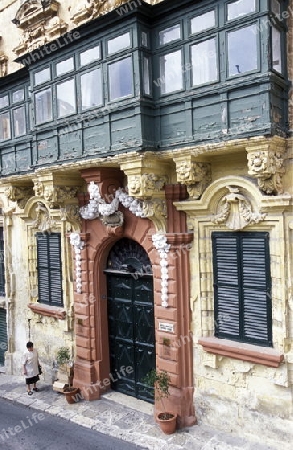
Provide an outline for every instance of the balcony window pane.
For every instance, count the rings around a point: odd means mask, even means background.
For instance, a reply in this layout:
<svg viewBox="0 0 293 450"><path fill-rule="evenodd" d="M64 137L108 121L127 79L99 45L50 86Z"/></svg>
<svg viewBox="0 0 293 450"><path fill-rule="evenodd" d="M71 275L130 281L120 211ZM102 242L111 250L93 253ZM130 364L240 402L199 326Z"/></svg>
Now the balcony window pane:
<svg viewBox="0 0 293 450"><path fill-rule="evenodd" d="M282 73L282 62L281 43L281 34L279 30L274 27L272 27L272 63L273 69L281 73Z"/></svg>
<svg viewBox="0 0 293 450"><path fill-rule="evenodd" d="M255 11L255 0L239 0L232 3L228 4L228 20L236 19L237 18Z"/></svg>
<svg viewBox="0 0 293 450"><path fill-rule="evenodd" d="M63 74L71 71L74 70L74 62L73 57L72 57L60 62L56 64L56 72L57 76L59 76Z"/></svg>
<svg viewBox="0 0 293 450"><path fill-rule="evenodd" d="M80 54L80 62L81 66L86 65L96 60L100 59L100 48L98 44L97 46L96 46L85 51L81 53Z"/></svg>
<svg viewBox="0 0 293 450"><path fill-rule="evenodd" d="M215 12L213 11L209 11L209 12L193 18L191 21L191 30L192 34L200 32L213 27L215 26Z"/></svg>
<svg viewBox="0 0 293 450"><path fill-rule="evenodd" d="M11 134L10 121L9 113L8 112L0 115L0 140L10 139L11 138Z"/></svg>
<svg viewBox="0 0 293 450"><path fill-rule="evenodd" d="M8 97L8 95L6 95L1 97L0 98L0 108L4 108L4 107L8 106L9 102Z"/></svg>
<svg viewBox="0 0 293 450"><path fill-rule="evenodd" d="M217 66L216 39L211 39L192 46L192 57L193 79L193 85L198 85L214 81L216 81L218 77Z"/></svg>
<svg viewBox="0 0 293 450"><path fill-rule="evenodd" d="M35 85L39 85L45 82L50 80L51 79L50 68L48 67L44 69L35 73L34 75L34 79Z"/></svg>
<svg viewBox="0 0 293 450"><path fill-rule="evenodd" d="M50 88L43 90L36 94L35 95L35 102L36 122L37 124L52 120L52 101L51 88Z"/></svg>
<svg viewBox="0 0 293 450"><path fill-rule="evenodd" d="M73 114L76 112L75 86L74 79L71 79L67 81L57 85L57 114L58 118Z"/></svg>
<svg viewBox="0 0 293 450"><path fill-rule="evenodd" d="M160 31L159 36L160 45L164 45L175 40L181 39L181 31L180 24L178 24Z"/></svg>
<svg viewBox="0 0 293 450"><path fill-rule="evenodd" d="M25 111L25 107L21 107L14 110L13 111L13 118L14 132L14 136L17 137L25 134L26 132L26 124Z"/></svg>
<svg viewBox="0 0 293 450"><path fill-rule="evenodd" d="M142 30L141 37L141 43L144 47L148 47L148 33L143 31Z"/></svg>
<svg viewBox="0 0 293 450"><path fill-rule="evenodd" d="M96 69L81 75L81 88L82 106L82 110L98 106L102 104L102 96L101 69Z"/></svg>
<svg viewBox="0 0 293 450"><path fill-rule="evenodd" d="M233 32L228 33L228 48L229 70L229 76L241 74L252 70L257 69L257 38L258 34L257 27L254 25L245 27Z"/></svg>
<svg viewBox="0 0 293 450"><path fill-rule="evenodd" d="M133 94L133 78L132 59L133 58L129 57L122 60L118 61L114 63L109 66L110 95L110 100L121 98Z"/></svg>
<svg viewBox="0 0 293 450"><path fill-rule="evenodd" d="M20 89L18 90L14 92L13 91L12 98L12 102L14 103L19 102L24 100L24 89Z"/></svg>
<svg viewBox="0 0 293 450"><path fill-rule="evenodd" d="M130 37L130 33L128 32L122 35L112 39L108 41L108 54L112 54L119 51L129 47L131 46Z"/></svg>
<svg viewBox="0 0 293 450"><path fill-rule="evenodd" d="M150 69L149 58L145 57L143 57L143 86L144 94L149 95L150 95Z"/></svg>
<svg viewBox="0 0 293 450"><path fill-rule="evenodd" d="M167 54L160 58L160 79L155 82L155 84L161 86L161 94L166 94L174 91L181 90L183 87L182 62L182 59L181 50Z"/></svg>

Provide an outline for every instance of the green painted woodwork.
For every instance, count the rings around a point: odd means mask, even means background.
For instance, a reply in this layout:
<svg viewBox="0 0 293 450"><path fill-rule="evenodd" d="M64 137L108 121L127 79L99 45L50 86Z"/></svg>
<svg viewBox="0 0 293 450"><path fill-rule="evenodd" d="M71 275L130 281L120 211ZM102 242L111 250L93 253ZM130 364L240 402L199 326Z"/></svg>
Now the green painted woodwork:
<svg viewBox="0 0 293 450"><path fill-rule="evenodd" d="M27 172L41 166L94 157L104 157L129 151L160 150L254 136L275 134L287 136L287 101L288 83L284 64L283 75L272 70L270 49L271 29L268 22L273 20L282 34L282 49L285 44L286 22L270 15L268 0L255 0L256 11L227 21L227 0L183 1L179 4L174 0L166 0L155 6L142 4L121 16L114 11L79 28L80 38L72 42L57 46L57 51L47 53L40 50L19 60L26 61L26 68L0 80L0 106L0 114L9 112L12 120L13 108L25 104L27 135L15 137L12 125L11 139L0 140L1 176ZM256 68L248 72L229 76L228 41L231 32L249 27L255 23L256 37ZM193 86L192 53L195 45L216 38L218 79L206 84ZM132 61L133 94L110 102L109 83L109 69L112 64L130 57ZM160 62L167 54L180 51L182 56L183 89L163 95L160 86L162 79L160 71ZM87 98L82 104L81 77L99 66L103 77L103 89L101 93L101 106L84 109L82 105L90 105ZM76 113L69 115L70 107L63 99L63 108L68 107L66 117L57 118L58 108L56 94L57 85L74 78L76 92ZM35 125L35 95L49 88L52 93L52 120ZM198 33L191 33L191 19L214 9L216 27L204 29ZM108 41L127 32L130 34L130 46L114 53L108 54ZM170 40L166 37L167 45L161 45L159 37L164 29L180 24L180 39ZM148 95L144 94L143 64L144 56L149 58L150 91ZM81 56L88 48L99 47L97 58L86 65ZM70 57L73 63L69 71L59 75L57 67ZM24 88L25 96L23 103L13 103L13 93ZM52 76L40 76L50 72ZM121 84L125 80L121 72ZM6 106L6 95L10 97Z"/></svg>

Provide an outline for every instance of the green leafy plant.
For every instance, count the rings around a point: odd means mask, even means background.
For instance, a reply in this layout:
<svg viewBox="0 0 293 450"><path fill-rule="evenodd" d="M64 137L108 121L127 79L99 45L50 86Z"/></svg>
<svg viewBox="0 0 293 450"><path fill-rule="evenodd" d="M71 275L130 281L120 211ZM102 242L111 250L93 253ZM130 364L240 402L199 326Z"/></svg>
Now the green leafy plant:
<svg viewBox="0 0 293 450"><path fill-rule="evenodd" d="M162 407L164 412L160 414L160 419L167 420L174 416L172 414L167 412L164 403L164 399L170 396L169 387L171 382L170 377L166 371L160 371L153 369L144 377L143 382L147 385L154 388L155 392L155 399L161 401Z"/></svg>
<svg viewBox="0 0 293 450"><path fill-rule="evenodd" d="M60 347L57 352L56 357L57 364L60 365L68 364L71 360L70 353L70 349L67 347Z"/></svg>

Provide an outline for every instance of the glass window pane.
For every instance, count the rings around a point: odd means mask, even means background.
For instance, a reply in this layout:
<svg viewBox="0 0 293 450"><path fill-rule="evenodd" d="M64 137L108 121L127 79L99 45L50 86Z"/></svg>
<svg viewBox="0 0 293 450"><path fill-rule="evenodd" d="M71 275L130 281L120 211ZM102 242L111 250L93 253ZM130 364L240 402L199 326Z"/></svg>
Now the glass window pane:
<svg viewBox="0 0 293 450"><path fill-rule="evenodd" d="M121 50L127 48L131 46L130 38L130 34L128 31L127 33L112 39L108 41L108 54L112 54Z"/></svg>
<svg viewBox="0 0 293 450"><path fill-rule="evenodd" d="M62 61L61 62L56 64L56 72L57 76L58 76L73 70L74 68L74 61L72 57L66 60Z"/></svg>
<svg viewBox="0 0 293 450"><path fill-rule="evenodd" d="M215 26L215 12L213 11L209 11L209 12L193 18L191 21L191 30L192 34L201 32L202 31L211 28Z"/></svg>
<svg viewBox="0 0 293 450"><path fill-rule="evenodd" d="M100 59L100 46L98 45L85 51L81 53L80 54L80 62L81 66L86 65L92 62L93 61Z"/></svg>
<svg viewBox="0 0 293 450"><path fill-rule="evenodd" d="M238 1L228 4L228 20L236 19L237 18L255 11L255 0L238 0Z"/></svg>
<svg viewBox="0 0 293 450"><path fill-rule="evenodd" d="M150 95L150 69L149 58L145 57L143 59L143 86L144 94L149 95Z"/></svg>
<svg viewBox="0 0 293 450"><path fill-rule="evenodd" d="M170 42L178 40L176 39L181 39L181 31L180 24L176 24L178 25L174 25L173 27L167 28L164 30L160 31L159 35L160 39L160 45L164 45L169 43Z"/></svg>
<svg viewBox="0 0 293 450"><path fill-rule="evenodd" d="M51 88L48 88L36 94L35 95L35 107L36 119L36 123L40 123L52 120L52 101Z"/></svg>
<svg viewBox="0 0 293 450"><path fill-rule="evenodd" d="M8 95L6 95L1 97L0 98L0 108L4 108L4 107L8 106L9 102L8 97Z"/></svg>
<svg viewBox="0 0 293 450"><path fill-rule="evenodd" d="M71 79L67 81L57 85L57 117L63 117L72 114L76 112L75 86L74 79Z"/></svg>
<svg viewBox="0 0 293 450"><path fill-rule="evenodd" d="M16 91L12 94L12 102L14 103L19 102L24 100L24 89L20 89Z"/></svg>
<svg viewBox="0 0 293 450"><path fill-rule="evenodd" d="M141 43L144 47L148 47L148 33L143 31L142 30L141 37Z"/></svg>
<svg viewBox="0 0 293 450"><path fill-rule="evenodd" d="M109 66L110 95L110 100L112 100L134 94L133 93L133 78L132 59L133 58L129 57L122 60L118 61L114 63Z"/></svg>
<svg viewBox="0 0 293 450"><path fill-rule="evenodd" d="M233 32L228 32L228 48L229 70L229 76L235 75L247 72L253 70L257 68L257 38L258 34L257 27L254 25L245 27Z"/></svg>
<svg viewBox="0 0 293 450"><path fill-rule="evenodd" d="M44 69L35 73L34 75L34 79L35 85L38 85L50 80L51 79L50 68L48 67Z"/></svg>
<svg viewBox="0 0 293 450"><path fill-rule="evenodd" d="M11 138L11 133L10 122L9 113L7 112L0 115L0 140L9 139Z"/></svg>
<svg viewBox="0 0 293 450"><path fill-rule="evenodd" d="M86 73L81 76L81 88L82 106L82 110L84 110L92 107L97 106L102 104L102 92L101 73L101 69L96 69Z"/></svg>
<svg viewBox="0 0 293 450"><path fill-rule="evenodd" d="M193 79L193 85L198 85L218 80L217 64L216 39L211 39L192 46L192 57Z"/></svg>
<svg viewBox="0 0 293 450"><path fill-rule="evenodd" d="M181 31L180 24L178 24L176 25L165 29L161 31L160 30L159 37L160 45L164 45L175 40L181 39Z"/></svg>
<svg viewBox="0 0 293 450"><path fill-rule="evenodd" d="M272 27L272 63L273 69L274 69L279 72L282 73L282 63L281 42L281 34L279 30L274 27Z"/></svg>
<svg viewBox="0 0 293 450"><path fill-rule="evenodd" d="M161 93L166 94L174 91L181 90L183 87L182 61L182 55L180 50L178 51L167 54L160 58L160 79L155 84L161 86Z"/></svg>
<svg viewBox="0 0 293 450"><path fill-rule="evenodd" d="M272 12L278 16L280 16L281 11L280 6L280 4L278 0L272 0Z"/></svg>
<svg viewBox="0 0 293 450"><path fill-rule="evenodd" d="M26 133L26 129L25 112L25 107L21 107L14 110L13 111L13 119L14 131L14 135L15 137L23 135Z"/></svg>

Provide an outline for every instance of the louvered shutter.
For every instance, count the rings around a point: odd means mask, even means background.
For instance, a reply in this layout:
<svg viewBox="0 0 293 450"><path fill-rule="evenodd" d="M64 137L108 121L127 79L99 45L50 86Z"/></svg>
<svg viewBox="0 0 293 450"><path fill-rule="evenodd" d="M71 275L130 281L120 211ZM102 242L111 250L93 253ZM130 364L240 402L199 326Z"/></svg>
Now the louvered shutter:
<svg viewBox="0 0 293 450"><path fill-rule="evenodd" d="M4 228L0 227L0 296L5 296L5 275L4 256L4 244L3 229Z"/></svg>
<svg viewBox="0 0 293 450"><path fill-rule="evenodd" d="M7 350L7 344L8 342L7 337L7 333L6 314L6 310L2 308L0 308L0 356L0 365L4 365L4 355Z"/></svg>
<svg viewBox="0 0 293 450"><path fill-rule="evenodd" d="M215 335L220 338L224 338L268 346L272 345L271 304L271 294L269 247L269 238L268 233L212 233L213 249L214 286L215 302Z"/></svg>
<svg viewBox="0 0 293 450"><path fill-rule="evenodd" d="M62 278L61 255L61 237L59 233L46 234L38 233L37 236L37 253L38 275L38 286L39 302L44 303L53 304L61 306L63 305L62 292Z"/></svg>

